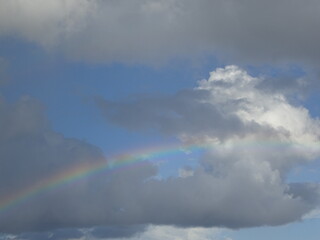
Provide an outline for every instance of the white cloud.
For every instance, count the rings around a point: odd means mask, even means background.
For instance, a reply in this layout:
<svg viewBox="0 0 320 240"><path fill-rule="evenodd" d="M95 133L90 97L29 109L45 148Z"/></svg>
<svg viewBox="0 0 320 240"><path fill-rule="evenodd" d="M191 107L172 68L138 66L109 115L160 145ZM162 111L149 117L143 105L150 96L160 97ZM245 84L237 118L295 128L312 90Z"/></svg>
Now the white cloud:
<svg viewBox="0 0 320 240"><path fill-rule="evenodd" d="M142 130L146 128L155 128L165 134L176 136L186 143L193 143L211 145L201 161L202 168L195 170L192 176L178 180L171 180L160 182L150 182L150 196L154 196L150 202L157 202L157 198L163 199L164 210L158 221L162 223L161 217L183 222L186 225L197 225L206 226L212 224L233 227L258 225L262 224L273 225L281 224L299 219L318 204L319 198L319 187L301 184L294 186L286 183L286 176L291 169L298 164L307 163L316 159L320 156L319 138L320 134L320 123L318 119L313 119L304 107L291 104L285 96L279 92L275 93L258 88L259 83L264 79L251 76L244 70L236 66L228 66L211 72L209 79L200 81L198 87L192 90L180 92L173 96L161 97L144 97L131 101L114 102L99 100L100 106L108 121L133 129ZM182 220L174 212L186 212ZM172 205L164 196L171 196L169 201L180 202ZM161 193L156 193L151 190L156 189ZM175 189L179 189L179 194L175 194ZM201 213L206 213L206 218L202 217ZM198 219L197 223L193 222Z"/></svg>
<svg viewBox="0 0 320 240"><path fill-rule="evenodd" d="M147 228L145 232L139 234L133 237L123 238L105 238L111 240L225 240L221 235L223 230L218 228L203 228L199 227L189 228L180 228L172 226L158 226L152 225ZM90 238L90 235L88 239L95 239L94 237ZM99 238L100 240L105 239L103 238Z"/></svg>
<svg viewBox="0 0 320 240"><path fill-rule="evenodd" d="M186 168L182 168L178 170L179 172L178 171L178 176L182 178L190 177L194 175L194 171L191 169Z"/></svg>
<svg viewBox="0 0 320 240"><path fill-rule="evenodd" d="M308 110L301 106L295 106L291 105L283 94L279 93L264 92L255 88L262 79L251 77L243 70L235 66L228 66L225 68L220 68L210 74L210 78L207 80L200 81L198 89L204 89L211 92L212 97L207 101L210 103L224 105L234 103L239 105L232 106L237 109L231 109L232 105L226 110L236 114L242 121L247 122L253 121L261 125L269 126L277 130L282 130L287 131L290 135L291 140L302 144L316 142L320 134L319 121L310 118Z"/></svg>
<svg viewBox="0 0 320 240"><path fill-rule="evenodd" d="M280 173L290 167L298 161L302 162L313 160L320 156L320 151L318 143L320 134L320 123L318 119L311 118L307 109L302 106L294 106L287 100L286 96L280 93L266 92L256 87L262 79L251 77L243 70L235 66L230 66L218 69L210 74L209 79L200 81L197 89L209 91L211 96L205 101L215 106L224 114L237 116L245 126L249 126L254 123L262 129L250 129L245 130L247 133L227 139L227 146L231 146L227 151L234 148L238 151L243 152L237 145L240 144L240 148L245 147L245 151L249 150L248 154L244 153L248 157L266 161L272 168L280 170ZM272 149L276 150L278 146L279 150L273 154L265 152ZM211 136L212 141L216 141L216 136ZM262 130L264 128L270 130ZM210 138L209 134L206 138ZM188 138L184 135L184 139Z"/></svg>
<svg viewBox="0 0 320 240"><path fill-rule="evenodd" d="M147 230L147 231L143 233L139 236L135 238L127 239L130 240L170 240L216 240L221 239L218 237L221 231L220 229L214 228L207 228L209 229L203 228L179 228L171 226L150 226Z"/></svg>
<svg viewBox="0 0 320 240"><path fill-rule="evenodd" d="M320 208L317 208L313 210L304 216L303 219L320 219Z"/></svg>

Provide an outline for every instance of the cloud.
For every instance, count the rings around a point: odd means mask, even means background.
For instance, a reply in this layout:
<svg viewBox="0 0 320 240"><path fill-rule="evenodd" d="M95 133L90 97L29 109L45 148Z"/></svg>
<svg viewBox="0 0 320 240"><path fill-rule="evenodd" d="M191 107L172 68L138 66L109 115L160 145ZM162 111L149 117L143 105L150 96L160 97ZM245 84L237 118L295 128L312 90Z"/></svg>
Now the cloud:
<svg viewBox="0 0 320 240"><path fill-rule="evenodd" d="M83 240L87 239L94 240L102 240L106 239L111 240L119 239L124 240L167 240L165 239L184 240L225 240L227 239L221 236L222 230L217 228L204 228L196 227L184 229L172 226L161 226L151 225L147 227L142 227L145 231L138 233L136 232L139 226L123 227L100 227L89 229L83 229L79 230L73 229L62 229L50 232L34 233L25 233L18 235L6 235L4 239L21 240L33 240L40 239L45 240L49 239L60 240L66 239L73 240ZM136 234L130 234L133 230Z"/></svg>
<svg viewBox="0 0 320 240"><path fill-rule="evenodd" d="M146 232L136 237L128 239L129 240L160 240L164 239L185 240L216 240L221 239L219 235L220 235L221 230L217 228L198 228L196 227L184 229L171 226L156 226L152 225L154 226L149 226L149 227Z"/></svg>
<svg viewBox="0 0 320 240"><path fill-rule="evenodd" d="M236 132L241 130L243 123L235 116L222 113L219 108L211 104L203 102L208 96L208 91L198 90L192 91L186 90L180 92L174 96L165 98L159 97L144 97L122 102L113 102L97 98L97 102L102 110L104 115L111 121L119 125L125 126L130 129L142 130L146 129L148 130L157 129L162 132L168 134L181 135L186 134L203 135L210 132L214 135L225 137ZM211 127L213 124L221 127L218 128Z"/></svg>
<svg viewBox="0 0 320 240"><path fill-rule="evenodd" d="M3 235L4 239L25 240L61 240L70 239L68 240L75 239L73 240L80 239L125 239L135 239L135 235L140 235L141 232L148 231L147 227L143 226L112 226L108 227L98 226L100 227L86 228L81 229L73 228L66 228L58 229L50 231L38 232L29 232L23 233L16 235L11 235L5 234Z"/></svg>
<svg viewBox="0 0 320 240"><path fill-rule="evenodd" d="M253 0L247 1L200 0L196 2L189 0L182 1L174 0L154 0L150 1L128 0L109 1L93 0L68 1L60 0L48 0L45 4L39 0L22 1L18 0L9 1L1 0L0 5L0 34L17 36L42 45L49 48L61 51L72 58L93 61L134 63L139 62L148 63L157 62L178 57L193 56L200 54L212 54L237 63L247 62L251 64L259 63L279 63L283 62L304 63L316 65L320 56L318 49L320 34L316 31L319 20L318 8L320 2L313 0L288 2L284 0L276 1L258 2Z"/></svg>
<svg viewBox="0 0 320 240"><path fill-rule="evenodd" d="M95 238L104 238L108 239L113 238L124 238L131 237L135 235L139 235L138 233L144 232L146 230L146 226L140 225L142 226L138 226L132 225L134 226L121 226L101 227L97 227L93 228L90 232L90 235Z"/></svg>
<svg viewBox="0 0 320 240"><path fill-rule="evenodd" d="M168 223L189 226L226 226L235 228L262 225L277 225L297 220L319 203L319 187L316 183L313 189L308 184L286 184L286 176L294 166L318 159L320 152L318 144L320 129L319 120L311 118L304 107L292 105L283 94L278 92L264 91L259 85L263 79L250 76L241 68L234 66L228 66L211 72L208 80L201 80L196 88L192 90L179 92L173 96L143 97L120 102L115 102L98 99L98 104L103 114L108 121L133 130L156 129L164 134L176 136L186 143L208 144L212 146L201 160L202 168L196 169L190 177L160 181L153 180L146 183L149 198L143 206L148 206L153 223L163 224ZM161 206L161 213L156 213L157 206ZM165 197L170 195L170 201Z"/></svg>
<svg viewBox="0 0 320 240"><path fill-rule="evenodd" d="M15 0L10 2L1 0L0 3L1 7L0 14L1 23L0 24L0 34L5 35L11 35L21 37L27 40L38 43L46 47L55 46L58 42L80 30L85 23L87 14L91 7L90 1L85 0L75 1L77 0L66 1L62 0L54 1L49 0L45 4L41 1L37 0L33 1L27 1Z"/></svg>
<svg viewBox="0 0 320 240"><path fill-rule="evenodd" d="M58 229L60 230L56 230L53 232L35 232L23 233L16 236L12 236L13 239L34 240L50 240L48 239L55 240L75 239L82 237L84 235L83 234L80 230L74 229Z"/></svg>
<svg viewBox="0 0 320 240"><path fill-rule="evenodd" d="M209 79L199 81L197 87L191 90L183 90L171 96L145 96L123 100L118 102L97 98L97 103L106 119L116 124L133 130L156 129L165 134L178 135L182 140L184 137L188 139L206 136L208 139L220 141L232 137L243 137L252 134L260 134L263 138L273 137L280 141L283 138L301 143L311 143L317 140L319 135L319 122L309 116L308 110L300 106L293 106L281 92L265 91L261 84L265 79L250 76L241 68L232 65L225 68L220 68L210 73Z"/></svg>
<svg viewBox="0 0 320 240"><path fill-rule="evenodd" d="M76 184L65 184L61 188L38 195L30 200L7 209L2 209L8 196L12 196L10 202L15 202L20 195L18 193L48 179L52 176L67 169L76 167L83 164L107 163L100 149L88 143L76 139L66 138L62 135L53 131L43 113L43 108L40 103L29 97L24 97L16 103L8 103L0 99L0 128L1 132L0 141L1 145L0 150L1 167L0 172L0 192L1 200L0 223L0 232L18 233L28 231L43 231L57 228L84 227L89 227L110 222L115 224L120 209L130 203L129 197L140 182L154 174L153 166L143 165L138 169L129 170L112 177L97 175L83 179Z"/></svg>
<svg viewBox="0 0 320 240"><path fill-rule="evenodd" d="M262 79L248 75L246 71L236 66L228 66L211 72L209 79L199 81L196 88L179 92L171 96L153 96L135 99L131 102L111 102L99 98L98 103L107 120L133 130L156 129L164 134L177 137L184 144L203 144L207 146L198 166L180 173L183 177L160 179L154 178L157 174L157 167L150 162L141 163L138 167L121 169L114 172L104 172L83 178L75 183L68 183L51 191L44 192L31 199L0 212L0 232L15 233L46 231L59 228L70 229L59 234L80 234L70 231L74 228L92 228L90 234L96 238L135 237L145 230L147 225L166 225L184 227L218 227L237 228L268 225L280 225L299 220L304 216L319 206L320 187L318 183L287 183L286 176L294 166L316 160L320 155L319 140L320 124L318 119L311 118L304 107L292 105L283 94L263 91L256 87ZM0 159L1 163L0 180L1 201L6 197L34 185L61 171L80 164L108 163L99 148L80 140L67 138L52 129L44 114L42 104L29 97L24 97L14 103L8 103L2 98L0 102Z"/></svg>

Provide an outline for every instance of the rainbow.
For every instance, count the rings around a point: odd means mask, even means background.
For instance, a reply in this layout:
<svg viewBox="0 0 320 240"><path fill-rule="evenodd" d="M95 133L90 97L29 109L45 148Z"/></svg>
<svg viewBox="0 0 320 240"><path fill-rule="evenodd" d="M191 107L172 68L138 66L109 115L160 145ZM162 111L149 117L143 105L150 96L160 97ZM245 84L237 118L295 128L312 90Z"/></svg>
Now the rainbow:
<svg viewBox="0 0 320 240"><path fill-rule="evenodd" d="M189 145L185 146L177 145L173 145L169 146L160 146L118 155L106 160L90 163L82 163L70 167L45 178L19 191L14 192L0 199L0 214L6 212L14 207L30 200L44 192L50 191L66 184L78 181L87 177L103 172L115 171L117 169L121 169L127 166L133 165L137 163L149 161L153 159L157 159L171 155L180 154L187 151L190 152L198 151L206 148L206 145Z"/></svg>
<svg viewBox="0 0 320 240"><path fill-rule="evenodd" d="M319 151L319 143L306 144L269 141L260 142L244 141L240 141L236 143L224 144L213 143L207 144L174 145L166 146L160 146L139 150L124 154L117 155L109 159L93 163L82 163L70 167L45 178L25 188L7 195L0 199L0 214L2 214L13 208L38 196L43 193L51 191L66 184L78 181L99 173L106 173L142 162L150 161L156 159L161 159L162 157L166 157L177 154L202 151L209 148L212 149L216 147L235 148L240 149L248 147L256 148L263 147L280 148L289 146L298 147L307 147L313 150Z"/></svg>

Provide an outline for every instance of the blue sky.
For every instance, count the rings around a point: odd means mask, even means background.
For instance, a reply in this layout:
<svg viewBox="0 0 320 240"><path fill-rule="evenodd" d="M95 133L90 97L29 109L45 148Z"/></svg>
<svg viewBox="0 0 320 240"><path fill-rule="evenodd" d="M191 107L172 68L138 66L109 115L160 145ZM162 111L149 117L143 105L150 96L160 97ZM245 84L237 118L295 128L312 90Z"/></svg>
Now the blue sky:
<svg viewBox="0 0 320 240"><path fill-rule="evenodd" d="M161 239L256 240L273 239L316 239L319 234L320 172L319 70L318 66L320 34L314 31L320 20L318 12L319 3L309 0L289 5L286 1L195 1L157 0L140 1L62 0L44 2L39 0L9 1L0 0L0 148L0 239L89 239L156 240ZM147 161L126 166L122 169L85 177L52 190L47 190L7 209L6 204L23 197L17 193L41 183L71 167L75 169L81 164L108 163L111 156L118 162L123 158L121 154L137 152L136 157L148 152L153 149ZM167 154L155 157L157 153L175 148ZM192 151L187 150L189 145L198 146Z"/></svg>

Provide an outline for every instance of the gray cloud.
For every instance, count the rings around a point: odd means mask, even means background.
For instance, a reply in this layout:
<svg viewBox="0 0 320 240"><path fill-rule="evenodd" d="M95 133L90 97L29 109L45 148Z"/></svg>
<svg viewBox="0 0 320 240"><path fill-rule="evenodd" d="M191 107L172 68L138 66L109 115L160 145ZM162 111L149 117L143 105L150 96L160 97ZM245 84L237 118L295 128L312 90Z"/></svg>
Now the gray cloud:
<svg viewBox="0 0 320 240"><path fill-rule="evenodd" d="M175 0L129 1L125 0L115 1L88 0L74 1L46 1L46 5L41 1L9 1L1 0L0 35L17 35L52 49L57 49L76 59L112 62L157 62L171 58L189 56L194 56L200 53L213 54L237 63L275 63L296 62L316 65L320 56L318 45L320 34L316 30L320 21L318 12L319 2L315 0L309 0L302 2L297 0L289 2L284 0L260 1L212 0L200 0L196 2L191 0L179 1Z"/></svg>
<svg viewBox="0 0 320 240"><path fill-rule="evenodd" d="M17 239L32 240L55 240L74 239L79 238L83 236L83 234L80 230L74 229L60 229L53 232L33 232L18 234L20 235L16 236Z"/></svg>
<svg viewBox="0 0 320 240"><path fill-rule="evenodd" d="M306 201L302 201L297 196L299 195L297 190L295 197L291 197L291 188L282 183L277 179L276 182L272 182L272 177L276 176L276 171L268 172L264 168L265 173L261 181L257 180L252 171L261 171L260 166L252 166L252 169L243 169L246 167L242 166L234 169L230 169L228 176L218 179L207 173L196 173L191 177L160 182L155 181L148 183L149 188L145 193L149 198L145 204L148 216L154 224L170 224L187 227L194 226L199 226L210 227L214 226L236 228L250 227L254 226L269 225L273 226L285 224L300 219L302 215L314 208L320 202L317 198L317 203ZM308 191L312 196L319 193L319 185L315 191ZM169 202L166 196L171 196ZM290 194L286 191L289 187Z"/></svg>
<svg viewBox="0 0 320 240"><path fill-rule="evenodd" d="M62 229L51 232L39 233L25 233L17 235L6 235L0 236L0 240L34 240L41 239L45 240L54 239L58 240L67 239L79 240L88 239L93 240L106 239L118 239L115 237L121 237L122 240L161 240L165 239L188 240L226 240L226 236L220 236L222 231L217 228L202 228L198 227L188 228L180 228L172 226L164 226L150 225L147 227L142 227L145 231L138 234L135 234L128 236L128 233L133 232L139 229L142 230L141 226L135 226L107 227L100 227L88 229L83 229L79 230L75 229ZM99 234L94 235L97 230L99 231ZM108 237L113 236L112 238Z"/></svg>
<svg viewBox="0 0 320 240"><path fill-rule="evenodd" d="M315 204L319 203L320 197L319 184L315 183L291 183L288 192L292 194L293 194L294 197L300 197L311 204Z"/></svg>
<svg viewBox="0 0 320 240"><path fill-rule="evenodd" d="M205 144L207 149L199 161L199 166L189 170L188 174L183 177L171 178L160 180L156 179L157 169L151 162L145 162L134 168L128 168L113 172L105 172L85 178L75 184L66 184L62 187L41 194L27 201L0 212L0 231L14 233L44 231L61 228L89 228L101 226L90 231L91 236L108 238L126 236L134 236L145 229L144 224L173 225L183 227L206 227L221 226L233 228L283 224L298 220L319 206L319 183L307 184L298 183L292 184L286 182L286 175L294 166L315 160L320 156L319 141L320 126L319 120L311 118L305 108L290 104L284 95L262 91L256 87L261 79L250 76L243 70L235 66L217 69L211 73L209 79L200 81L195 89L184 91L170 97L150 97L146 99L137 99L131 103L106 102L101 98L99 104L107 120L132 129L156 128L166 134L176 136L182 143ZM53 131L44 115L41 104L27 96L13 104L0 100L0 159L1 163L0 176L0 192L1 199L69 167L84 163L90 164L107 162L100 149L83 141L67 138ZM55 232L57 240L61 234L79 234L71 231Z"/></svg>
<svg viewBox="0 0 320 240"><path fill-rule="evenodd" d="M146 184L149 200L143 205L148 207L149 215L153 223L163 224L168 223L186 226L193 226L199 224L203 226L212 226L245 227L257 225L277 225L296 220L317 205L319 190L318 186L313 189L306 185L291 185L286 183L286 175L295 165L306 163L319 157L320 151L318 144L320 129L319 121L310 117L306 109L291 104L284 95L278 92L264 91L260 85L262 79L252 77L243 70L235 66L229 66L210 73L209 79L200 81L194 90L180 92L172 96L137 98L133 101L119 102L112 102L99 99L98 104L107 121L135 130L156 129L163 133L176 136L186 143L208 144L212 146L201 160L201 167L185 178L162 181L151 181ZM155 214L158 208L162 209L161 214ZM169 202L165 196L171 196Z"/></svg>
<svg viewBox="0 0 320 240"><path fill-rule="evenodd" d="M120 238L131 237L137 234L146 230L146 226L141 225L139 226L131 225L133 226L122 226L102 227L97 227L95 228L90 232L93 237L98 238Z"/></svg>
<svg viewBox="0 0 320 240"><path fill-rule="evenodd" d="M97 98L97 102L105 117L114 123L128 128L134 130L158 130L166 134L180 135L185 134L203 135L208 134L216 135L222 137L226 137L238 133L244 127L242 122L234 115L222 112L220 108L204 102L208 98L210 93L205 90L196 90L192 91L184 90L173 96L163 97L144 97L133 99L129 99L123 102L114 102L105 100L101 98Z"/></svg>
<svg viewBox="0 0 320 240"><path fill-rule="evenodd" d="M53 131L43 114L42 105L29 97L25 97L13 104L6 103L4 99L0 101L0 127L1 131L0 142L1 175L0 194L2 202L7 197L46 179L50 176L74 166L81 164L90 164L107 162L100 149L85 142L79 140L67 138ZM98 175L87 178L76 184L67 184L63 187L39 195L35 198L8 209L1 209L0 220L0 232L46 231L55 228L78 227L88 227L105 223L115 223L121 207L130 204L129 197L140 182L154 174L153 167L146 164L138 169L129 170L124 173L120 173L115 176Z"/></svg>
<svg viewBox="0 0 320 240"><path fill-rule="evenodd" d="M65 228L57 229L52 231L36 232L27 232L16 235L3 235L3 239L28 240L57 240L90 238L91 239L113 239L122 238L120 239L129 238L133 238L148 229L146 226L136 225L130 226L107 226L105 227L101 226L97 227L80 229L74 228Z"/></svg>

